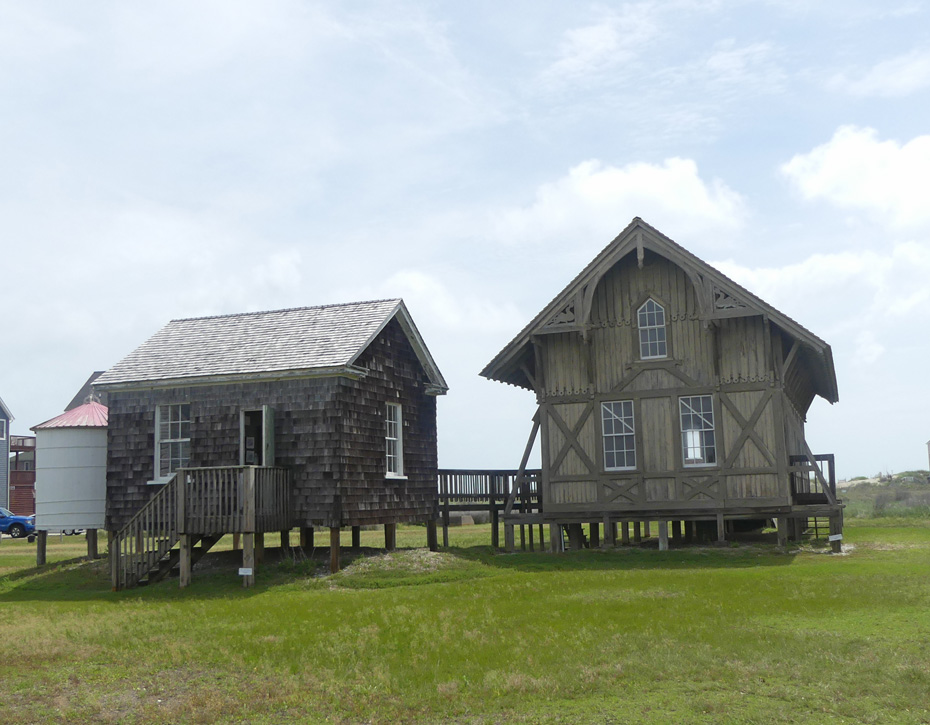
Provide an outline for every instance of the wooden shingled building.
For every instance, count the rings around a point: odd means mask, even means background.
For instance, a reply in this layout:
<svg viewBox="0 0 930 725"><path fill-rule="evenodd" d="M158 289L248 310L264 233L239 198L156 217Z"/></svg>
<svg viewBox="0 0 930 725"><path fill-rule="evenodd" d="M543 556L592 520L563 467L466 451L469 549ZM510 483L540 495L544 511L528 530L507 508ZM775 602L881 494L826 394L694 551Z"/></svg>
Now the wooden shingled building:
<svg viewBox="0 0 930 725"><path fill-rule="evenodd" d="M396 523L427 523L432 545L438 508L437 475L436 398L448 388L402 300L388 300L171 321L150 339L94 381L94 390L108 394L109 414L107 454L106 528L110 531L114 587L119 588L158 578L180 562L182 586L189 581L191 564L225 533L244 534L244 583L251 583L255 549L264 533L300 527L303 545L312 540L314 527L330 528L334 568L338 568L339 529L351 526L356 542L360 525L384 524L387 547L392 548Z"/></svg>
<svg viewBox="0 0 930 725"><path fill-rule="evenodd" d="M594 532L603 524L607 541L615 538L619 523L627 540L631 524L637 536L641 522L659 521L660 546L667 546L670 522L674 536L708 535L721 540L742 520L777 520L780 541L798 536L811 520L828 519L835 548L841 536L842 503L836 499L832 455L814 455L805 438L805 418L815 395L836 403L838 395L831 347L825 342L637 217L489 363L482 376L533 391L539 404L523 465L538 435L541 446L541 504L536 511L505 509L505 534L512 543L513 524L551 523L554 545L563 540L557 526L566 526L572 544L583 544L582 522Z"/></svg>

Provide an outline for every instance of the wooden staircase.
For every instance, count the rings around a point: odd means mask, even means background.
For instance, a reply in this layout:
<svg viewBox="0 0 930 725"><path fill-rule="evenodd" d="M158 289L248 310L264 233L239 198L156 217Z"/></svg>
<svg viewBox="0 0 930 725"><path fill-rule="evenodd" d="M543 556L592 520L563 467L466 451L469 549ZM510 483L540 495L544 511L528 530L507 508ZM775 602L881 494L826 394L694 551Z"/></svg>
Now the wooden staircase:
<svg viewBox="0 0 930 725"><path fill-rule="evenodd" d="M181 469L148 501L110 541L111 576L113 589L118 590L160 581L181 563L184 552L190 553L190 568L227 533L252 534L286 530L290 527L288 478L286 469L273 467L231 466L225 467ZM186 562L182 568L190 574Z"/></svg>
<svg viewBox="0 0 930 725"><path fill-rule="evenodd" d="M170 567L153 580L152 576L162 570L166 561L171 558L171 552L179 542L178 523L178 477L176 473L126 525L110 542L110 560L113 589L118 590L136 586L143 582L150 583L164 577L170 571Z"/></svg>

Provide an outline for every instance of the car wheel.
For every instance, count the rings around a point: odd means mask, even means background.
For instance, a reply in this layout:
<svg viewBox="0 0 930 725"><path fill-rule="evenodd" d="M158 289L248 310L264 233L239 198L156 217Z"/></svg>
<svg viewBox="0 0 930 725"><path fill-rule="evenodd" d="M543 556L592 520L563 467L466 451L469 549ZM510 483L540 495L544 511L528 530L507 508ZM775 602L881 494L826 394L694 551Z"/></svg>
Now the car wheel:
<svg viewBox="0 0 930 725"><path fill-rule="evenodd" d="M10 526L8 530L8 534L13 538L20 538L24 536L26 532L24 526L18 523L15 523Z"/></svg>

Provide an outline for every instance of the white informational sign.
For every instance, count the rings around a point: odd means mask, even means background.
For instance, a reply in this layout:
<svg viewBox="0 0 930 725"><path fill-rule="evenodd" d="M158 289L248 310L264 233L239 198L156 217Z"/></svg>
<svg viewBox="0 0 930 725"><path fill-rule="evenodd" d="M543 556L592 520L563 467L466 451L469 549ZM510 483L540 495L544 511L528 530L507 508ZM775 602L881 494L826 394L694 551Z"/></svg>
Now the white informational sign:
<svg viewBox="0 0 930 725"><path fill-rule="evenodd" d="M239 568L238 572L240 576L251 576L253 573L253 569L251 568Z"/></svg>
<svg viewBox="0 0 930 725"><path fill-rule="evenodd" d="M836 535L831 535L827 538L829 542L840 541L844 538L842 534L834 534Z"/></svg>

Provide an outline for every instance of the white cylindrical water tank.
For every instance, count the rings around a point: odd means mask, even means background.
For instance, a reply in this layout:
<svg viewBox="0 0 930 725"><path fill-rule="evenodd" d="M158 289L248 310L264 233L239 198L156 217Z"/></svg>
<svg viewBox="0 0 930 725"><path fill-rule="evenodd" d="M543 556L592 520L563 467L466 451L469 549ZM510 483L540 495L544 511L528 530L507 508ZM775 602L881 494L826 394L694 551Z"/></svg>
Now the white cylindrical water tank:
<svg viewBox="0 0 930 725"><path fill-rule="evenodd" d="M106 493L107 409L99 403L90 401L32 429L36 434L36 529L51 532L104 528Z"/></svg>

